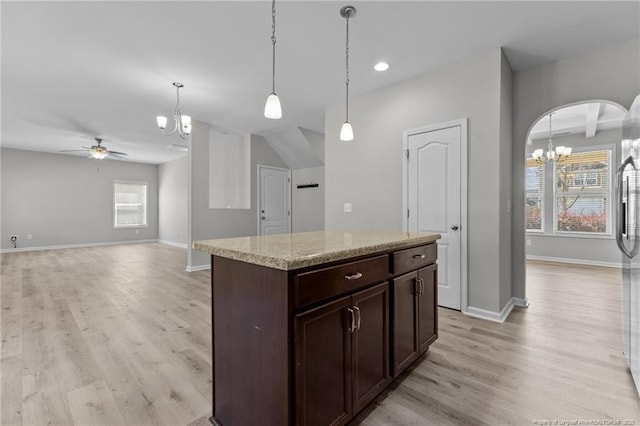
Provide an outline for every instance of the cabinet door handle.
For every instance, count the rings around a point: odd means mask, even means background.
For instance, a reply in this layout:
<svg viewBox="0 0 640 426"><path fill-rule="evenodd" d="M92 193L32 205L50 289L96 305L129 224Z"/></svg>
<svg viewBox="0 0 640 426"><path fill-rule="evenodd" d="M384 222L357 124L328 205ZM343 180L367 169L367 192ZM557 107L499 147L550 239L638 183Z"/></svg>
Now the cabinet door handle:
<svg viewBox="0 0 640 426"><path fill-rule="evenodd" d="M355 324L355 313L353 309L351 308L347 308L347 310L350 314L350 324L348 328L349 333L353 333L355 330L356 325Z"/></svg>
<svg viewBox="0 0 640 426"><path fill-rule="evenodd" d="M423 279L419 278L417 278L417 280L419 284L419 288L418 295L420 295L424 294L424 283Z"/></svg>
<svg viewBox="0 0 640 426"><path fill-rule="evenodd" d="M354 273L356 274L349 275L345 275L345 279L350 280L355 280L360 279L363 275L362 273L358 272Z"/></svg>
<svg viewBox="0 0 640 426"><path fill-rule="evenodd" d="M359 330L360 328L361 322L361 318L360 311L359 307L355 306L354 305L353 309L355 312L356 319L355 324L355 330Z"/></svg>
<svg viewBox="0 0 640 426"><path fill-rule="evenodd" d="M417 254L412 256L414 257L412 258L417 259L423 259L427 256L424 254Z"/></svg>

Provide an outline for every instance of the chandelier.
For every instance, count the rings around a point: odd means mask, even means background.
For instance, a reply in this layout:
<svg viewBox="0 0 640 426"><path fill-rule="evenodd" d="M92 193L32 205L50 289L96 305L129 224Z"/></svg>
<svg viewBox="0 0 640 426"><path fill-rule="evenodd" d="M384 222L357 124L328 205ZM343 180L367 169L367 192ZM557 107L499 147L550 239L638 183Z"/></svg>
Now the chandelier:
<svg viewBox="0 0 640 426"><path fill-rule="evenodd" d="M541 164L548 160L549 162L556 161L561 161L565 159L570 155L572 151L572 147L559 146L554 149L552 141L552 117L553 113L549 113L549 140L546 153L542 148L534 150L532 154L532 158L539 164Z"/></svg>
<svg viewBox="0 0 640 426"><path fill-rule="evenodd" d="M164 132L167 124L167 117L163 116L157 116L157 124L161 131L168 136L175 134L176 132L184 139L186 139L190 133L192 128L191 121L191 117L187 115L182 115L179 105L180 98L179 97L179 91L184 85L178 82L174 82L172 86L176 87L177 100L173 118L175 122L174 128L171 132L167 133Z"/></svg>

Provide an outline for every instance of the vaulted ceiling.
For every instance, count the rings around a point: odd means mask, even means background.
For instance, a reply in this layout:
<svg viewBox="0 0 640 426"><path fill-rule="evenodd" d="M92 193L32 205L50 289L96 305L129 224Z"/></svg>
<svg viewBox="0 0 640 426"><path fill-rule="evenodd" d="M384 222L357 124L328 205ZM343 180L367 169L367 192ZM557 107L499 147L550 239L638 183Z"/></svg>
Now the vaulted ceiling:
<svg viewBox="0 0 640 426"><path fill-rule="evenodd" d="M102 137L109 149L128 152L132 161L161 163L185 154L165 147L182 141L178 136L166 137L160 134L155 123L155 115L171 116L175 103L174 81L182 82L181 102L182 112L226 131L265 133L296 125L322 133L324 129L324 106L344 101L344 21L338 11L346 2L318 1L282 1L277 3L277 91L282 101L284 118L276 121L263 118L264 102L271 89L271 1L237 1L39 2L1 2L2 70L2 147L54 152L91 145L95 136ZM503 46L513 69L518 71L599 47L639 37L639 2L581 1L442 2L356 1L357 14L351 24L351 89L354 96ZM392 66L384 73L373 71L373 64L384 59Z"/></svg>

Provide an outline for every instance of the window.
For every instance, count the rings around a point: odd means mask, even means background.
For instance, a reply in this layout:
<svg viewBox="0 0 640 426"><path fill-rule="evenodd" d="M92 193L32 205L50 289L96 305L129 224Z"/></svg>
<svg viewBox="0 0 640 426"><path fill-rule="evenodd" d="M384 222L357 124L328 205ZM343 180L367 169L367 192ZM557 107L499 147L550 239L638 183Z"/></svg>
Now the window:
<svg viewBox="0 0 640 426"><path fill-rule="evenodd" d="M137 227L147 227L147 183L123 182L114 182L114 228Z"/></svg>
<svg viewBox="0 0 640 426"><path fill-rule="evenodd" d="M568 159L558 162L554 166L555 208L555 231L562 232L605 234L610 234L611 180L612 149L600 149L591 151L573 152Z"/></svg>
<svg viewBox="0 0 640 426"><path fill-rule="evenodd" d="M534 159L528 159L526 164L525 173L525 223L527 231L543 231L543 219L544 179L544 164L538 164Z"/></svg>

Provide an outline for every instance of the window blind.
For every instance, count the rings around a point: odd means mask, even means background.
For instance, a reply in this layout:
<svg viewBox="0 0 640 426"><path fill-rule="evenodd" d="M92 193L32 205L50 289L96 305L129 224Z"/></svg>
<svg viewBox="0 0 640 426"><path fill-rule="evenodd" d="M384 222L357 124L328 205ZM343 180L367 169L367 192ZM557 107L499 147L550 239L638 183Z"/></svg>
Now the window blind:
<svg viewBox="0 0 640 426"><path fill-rule="evenodd" d="M534 159L527 159L525 170L525 225L527 231L543 231L543 223L542 219L543 211L544 189L544 164L538 164Z"/></svg>
<svg viewBox="0 0 640 426"><path fill-rule="evenodd" d="M572 153L569 158L555 163L554 175L555 199L555 230L559 232L598 233L610 233L611 161L612 151L606 149Z"/></svg>
<svg viewBox="0 0 640 426"><path fill-rule="evenodd" d="M119 183L114 183L114 227L147 226L146 203L146 196L147 184Z"/></svg>

